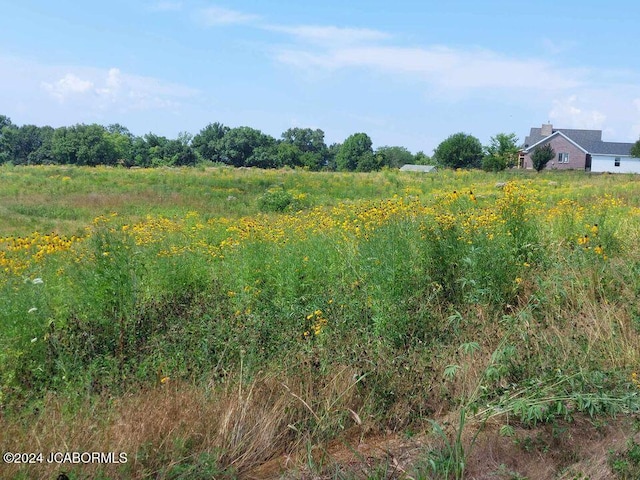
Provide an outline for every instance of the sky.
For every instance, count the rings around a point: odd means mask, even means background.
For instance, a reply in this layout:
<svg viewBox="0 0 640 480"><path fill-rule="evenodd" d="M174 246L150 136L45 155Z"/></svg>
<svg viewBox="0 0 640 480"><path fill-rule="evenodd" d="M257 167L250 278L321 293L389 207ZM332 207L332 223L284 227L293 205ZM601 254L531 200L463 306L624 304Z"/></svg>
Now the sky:
<svg viewBox="0 0 640 480"><path fill-rule="evenodd" d="M323 129L327 144L341 142L353 133L366 132L377 146L401 146L430 155L440 142L458 131L477 136L484 145L497 133L515 133L522 143L530 128L549 122L558 128L602 129L605 141L635 142L640 136L640 64L636 61L639 39L640 2L616 0L605 2L564 0L523 2L499 1L326 0L318 2L283 1L127 0L98 1L0 0L0 112L17 124L67 126L80 123L121 124L138 136L151 132L175 139L180 132L196 134L209 123L219 122L231 127L250 126L278 138L290 127Z"/></svg>

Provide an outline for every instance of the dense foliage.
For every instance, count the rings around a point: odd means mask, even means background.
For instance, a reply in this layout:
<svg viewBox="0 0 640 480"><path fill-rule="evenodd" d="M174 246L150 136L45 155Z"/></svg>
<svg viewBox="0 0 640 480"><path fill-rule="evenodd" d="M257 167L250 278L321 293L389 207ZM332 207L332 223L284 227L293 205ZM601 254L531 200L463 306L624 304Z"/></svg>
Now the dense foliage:
<svg viewBox="0 0 640 480"><path fill-rule="evenodd" d="M550 143L548 143L541 146L535 148L531 155L531 159L534 169L538 172L544 169L548 162L555 158L555 152L552 147Z"/></svg>
<svg viewBox="0 0 640 480"><path fill-rule="evenodd" d="M434 159L438 165L451 168L480 168L483 156L483 148L481 143L476 137L461 132L452 135L439 144L434 153Z"/></svg>
<svg viewBox="0 0 640 480"><path fill-rule="evenodd" d="M486 153L482 161L482 169L486 171L501 171L516 165L519 150L518 141L518 137L513 133L510 134L500 133L495 136L490 138L490 143L486 148Z"/></svg>
<svg viewBox="0 0 640 480"><path fill-rule="evenodd" d="M128 167L191 166L204 162L224 164L239 167L278 168L283 167L302 168L314 171L322 170L365 171L379 170L383 167L397 168L406 163L429 163L429 158L420 151L415 156L403 147L385 146L373 152L371 139L364 133L358 133L347 138L343 144L325 145L323 130L297 127L284 131L278 140L256 129L246 126L231 128L217 122L209 124L194 136L183 132L175 140L151 133L135 137L125 126L114 124L106 127L96 124L55 128L30 125L15 126L7 116L0 115L0 163L10 163L14 165L120 165Z"/></svg>

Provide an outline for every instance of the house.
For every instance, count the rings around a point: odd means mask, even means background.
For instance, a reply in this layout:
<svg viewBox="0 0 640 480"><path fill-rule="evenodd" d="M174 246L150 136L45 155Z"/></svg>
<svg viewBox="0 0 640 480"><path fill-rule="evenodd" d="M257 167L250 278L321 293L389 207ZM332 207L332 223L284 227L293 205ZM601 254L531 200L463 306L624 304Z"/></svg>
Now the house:
<svg viewBox="0 0 640 480"><path fill-rule="evenodd" d="M527 169L533 169L531 155L536 147L549 143L557 156L547 164L546 169L571 169L595 172L628 173L640 173L640 158L633 158L630 153L633 143L607 142L602 140L602 130L560 129L556 129L550 124L543 124L541 128L532 127L530 133L525 139L523 148L520 153L519 167Z"/></svg>
<svg viewBox="0 0 640 480"><path fill-rule="evenodd" d="M427 173L433 171L436 167L432 165L424 165L408 164L404 164L400 169L400 171L424 172Z"/></svg>

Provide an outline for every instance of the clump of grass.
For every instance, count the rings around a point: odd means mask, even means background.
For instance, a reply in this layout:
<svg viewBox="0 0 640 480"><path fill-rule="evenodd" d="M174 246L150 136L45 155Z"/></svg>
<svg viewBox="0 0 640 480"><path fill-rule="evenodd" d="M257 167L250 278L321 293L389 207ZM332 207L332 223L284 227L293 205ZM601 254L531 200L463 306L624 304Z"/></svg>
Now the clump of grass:
<svg viewBox="0 0 640 480"><path fill-rule="evenodd" d="M41 451L107 451L127 454L127 463L107 465L75 465L66 471L71 474L129 478L169 477L174 478L203 478L207 475L234 478L276 456L294 452L305 444L322 442L344 427L352 409L358 408L355 394L358 381L350 368L343 367L325 378L321 388L301 374L287 376L264 373L248 381L237 376L221 385L209 388L168 379L154 387L131 393L116 399L104 397L88 398L70 405L68 398L53 394L48 395L42 405L42 411L31 415L27 431L18 423L6 423L1 446L7 451L18 451L28 444L38 445ZM44 463L35 465L9 465L5 471L5 475L54 476L60 471L59 465Z"/></svg>
<svg viewBox="0 0 640 480"><path fill-rule="evenodd" d="M274 212L297 211L309 206L309 202L307 194L288 190L279 187L275 187L268 190L259 197L258 204L260 211L265 212Z"/></svg>

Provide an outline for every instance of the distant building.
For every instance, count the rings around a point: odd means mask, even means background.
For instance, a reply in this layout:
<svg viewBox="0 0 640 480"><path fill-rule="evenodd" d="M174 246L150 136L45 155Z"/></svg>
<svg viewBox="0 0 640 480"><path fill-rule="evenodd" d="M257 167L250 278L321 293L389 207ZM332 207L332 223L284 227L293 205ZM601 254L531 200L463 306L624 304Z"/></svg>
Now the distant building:
<svg viewBox="0 0 640 480"><path fill-rule="evenodd" d="M532 127L530 133L525 139L523 148L520 153L519 167L532 170L533 166L530 156L535 148L550 143L557 157L547 164L546 169L570 169L597 172L626 173L640 173L640 158L632 157L630 151L634 143L610 142L602 141L602 130L556 129L550 124L543 124L541 128Z"/></svg>
<svg viewBox="0 0 640 480"><path fill-rule="evenodd" d="M400 171L407 172L422 172L427 173L433 171L436 167L432 165L422 165L408 164L404 164L400 169Z"/></svg>

